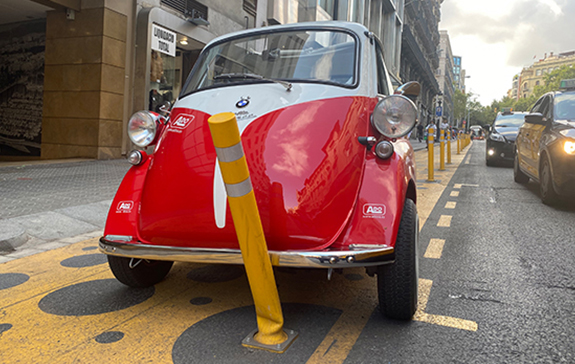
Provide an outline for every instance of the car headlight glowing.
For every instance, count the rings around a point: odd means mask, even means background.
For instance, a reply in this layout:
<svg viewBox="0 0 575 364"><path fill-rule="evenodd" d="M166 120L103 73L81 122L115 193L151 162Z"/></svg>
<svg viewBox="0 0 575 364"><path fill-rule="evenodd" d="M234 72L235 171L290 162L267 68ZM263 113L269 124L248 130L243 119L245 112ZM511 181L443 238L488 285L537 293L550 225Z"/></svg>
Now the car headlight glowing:
<svg viewBox="0 0 575 364"><path fill-rule="evenodd" d="M575 142L566 141L564 145L564 149L566 153L571 154L575 154Z"/></svg>
<svg viewBox="0 0 575 364"><path fill-rule="evenodd" d="M495 133L491 133L489 137L491 140L499 142L505 142L505 137L504 139L503 135Z"/></svg>
<svg viewBox="0 0 575 364"><path fill-rule="evenodd" d="M137 111L130 119L128 123L128 136L133 143L139 147L146 147L155 139L157 128L156 124L157 116L147 111Z"/></svg>
<svg viewBox="0 0 575 364"><path fill-rule="evenodd" d="M378 132L387 137L392 139L401 137L406 135L412 130L415 125L417 114L417 110L415 104L410 100L404 96L400 95L391 95L379 101L375 108L371 117L371 121L373 126Z"/></svg>

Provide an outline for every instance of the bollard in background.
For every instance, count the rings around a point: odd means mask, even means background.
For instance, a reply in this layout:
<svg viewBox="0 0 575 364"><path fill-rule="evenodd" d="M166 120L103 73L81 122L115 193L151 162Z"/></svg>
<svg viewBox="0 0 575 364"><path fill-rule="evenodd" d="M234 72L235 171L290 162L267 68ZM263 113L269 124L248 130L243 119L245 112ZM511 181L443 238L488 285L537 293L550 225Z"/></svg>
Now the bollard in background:
<svg viewBox="0 0 575 364"><path fill-rule="evenodd" d="M256 310L258 329L251 332L242 342L243 346L267 350L274 352L283 353L297 337L297 333L292 330L283 330L283 316L277 288L261 222L241 142L235 114L228 112L214 115L209 118L208 122L226 189L230 208Z"/></svg>
<svg viewBox="0 0 575 364"><path fill-rule="evenodd" d="M458 131L456 136L457 142L457 154L459 155L461 151L461 140L460 135L462 134Z"/></svg>
<svg viewBox="0 0 575 364"><path fill-rule="evenodd" d="M427 139L428 145L428 177L427 181L430 182L434 181L434 141L435 129L433 125L428 126L428 141Z"/></svg>
<svg viewBox="0 0 575 364"><path fill-rule="evenodd" d="M451 164L451 139L452 133L449 129L447 132L447 164Z"/></svg>
<svg viewBox="0 0 575 364"><path fill-rule="evenodd" d="M445 169L445 131L446 130L442 129L440 131L440 166L439 170L442 171L446 170Z"/></svg>

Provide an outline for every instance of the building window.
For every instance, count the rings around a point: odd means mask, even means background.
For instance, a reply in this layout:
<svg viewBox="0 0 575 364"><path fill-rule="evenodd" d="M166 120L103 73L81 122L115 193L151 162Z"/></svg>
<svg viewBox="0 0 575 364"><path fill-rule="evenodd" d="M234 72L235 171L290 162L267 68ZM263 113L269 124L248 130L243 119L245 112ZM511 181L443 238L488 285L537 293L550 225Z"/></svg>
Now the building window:
<svg viewBox="0 0 575 364"><path fill-rule="evenodd" d="M183 14L187 17L192 18L200 18L208 21L208 10L207 6L203 5L198 2L194 0L161 0L161 4L165 5L174 9Z"/></svg>
<svg viewBox="0 0 575 364"><path fill-rule="evenodd" d="M536 86L540 85L540 81L536 81Z"/></svg>
<svg viewBox="0 0 575 364"><path fill-rule="evenodd" d="M256 16L257 10L257 0L243 0L243 10L247 12L250 15L254 17Z"/></svg>
<svg viewBox="0 0 575 364"><path fill-rule="evenodd" d="M536 72L536 76L540 76L541 74L541 69L537 69Z"/></svg>

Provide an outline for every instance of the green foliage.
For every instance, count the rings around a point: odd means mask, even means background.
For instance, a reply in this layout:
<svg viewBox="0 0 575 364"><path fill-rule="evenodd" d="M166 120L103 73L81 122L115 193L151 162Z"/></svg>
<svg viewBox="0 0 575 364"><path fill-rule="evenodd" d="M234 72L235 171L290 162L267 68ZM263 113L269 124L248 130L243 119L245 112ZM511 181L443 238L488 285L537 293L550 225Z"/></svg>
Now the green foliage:
<svg viewBox="0 0 575 364"><path fill-rule="evenodd" d="M499 101L495 100L488 106L482 106L474 100L473 94L463 94L457 90L454 99L455 117L458 118L464 113L458 114L456 103L458 101L457 97L461 97L463 108L464 111L466 106L471 110L470 115L470 125L478 125L489 124L493 122L498 112L505 108L511 108L515 111L529 111L539 97L548 92L559 89L561 80L566 79L575 79L575 68L566 64L560 68L549 73L544 76L544 85L535 86L533 94L530 97L517 100L512 99L506 96ZM467 117L466 113L463 119Z"/></svg>

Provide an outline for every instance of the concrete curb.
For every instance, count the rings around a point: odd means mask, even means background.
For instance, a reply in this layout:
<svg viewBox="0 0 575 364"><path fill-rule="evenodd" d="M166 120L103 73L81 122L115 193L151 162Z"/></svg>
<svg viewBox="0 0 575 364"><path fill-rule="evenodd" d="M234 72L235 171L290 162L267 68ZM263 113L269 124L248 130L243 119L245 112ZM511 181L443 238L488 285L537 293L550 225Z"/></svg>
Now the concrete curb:
<svg viewBox="0 0 575 364"><path fill-rule="evenodd" d="M0 221L0 252L11 252L15 250L19 247L23 245L28 241L29 237L24 229L18 225L11 224L7 221Z"/></svg>

